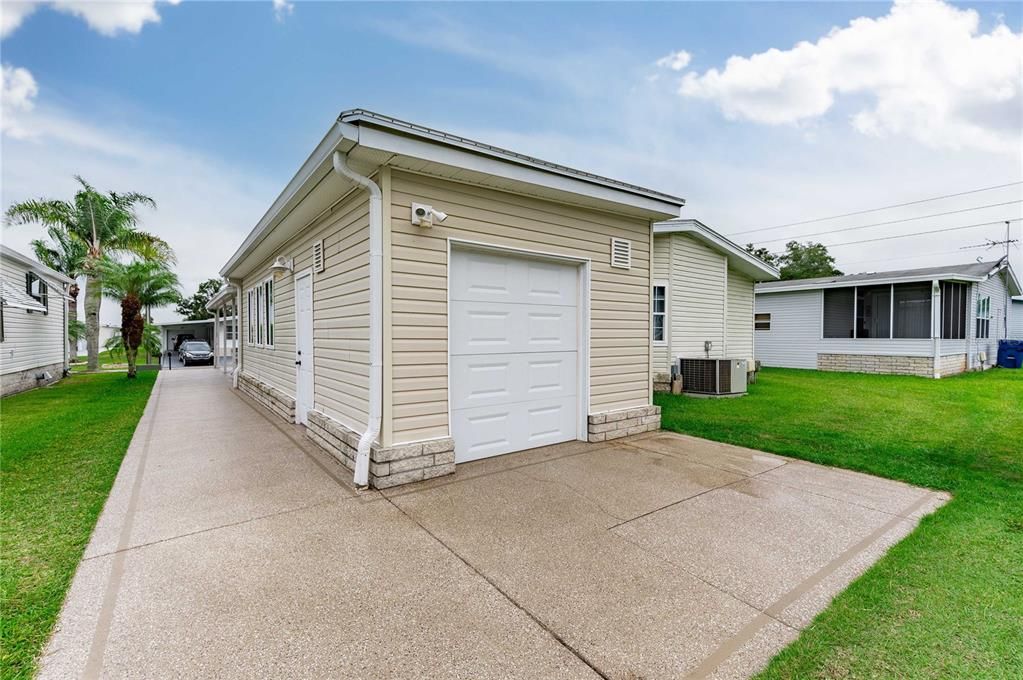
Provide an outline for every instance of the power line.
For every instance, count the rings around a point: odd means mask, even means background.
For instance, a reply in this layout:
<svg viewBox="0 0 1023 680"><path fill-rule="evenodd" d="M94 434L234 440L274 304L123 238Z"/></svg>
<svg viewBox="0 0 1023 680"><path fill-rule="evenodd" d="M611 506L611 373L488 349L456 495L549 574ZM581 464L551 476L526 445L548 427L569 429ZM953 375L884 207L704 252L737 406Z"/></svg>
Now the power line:
<svg viewBox="0 0 1023 680"><path fill-rule="evenodd" d="M881 222L864 225L843 228L813 233L796 235L789 237L783 237L753 242L757 244L770 243L774 242L818 236L834 233L859 230L874 227L932 218L956 214L997 207L1002 207L1019 203L1023 203L1023 199L974 207L957 210Z"/></svg>
<svg viewBox="0 0 1023 680"><path fill-rule="evenodd" d="M842 268L856 265L870 263L883 262L898 261L910 259L917 259L923 257L934 257L959 253L963 250L961 249L924 253L920 253L895 257L879 259L862 260L849 262L841 262Z"/></svg>
<svg viewBox="0 0 1023 680"><path fill-rule="evenodd" d="M826 217L807 220L729 233L730 237L744 234L825 221L846 217L871 213L894 208L902 207L951 198L1023 184L1023 180L1004 184L980 188L967 191L901 203L889 205L871 209L857 211Z"/></svg>
<svg viewBox="0 0 1023 680"><path fill-rule="evenodd" d="M828 249L836 247L883 241L925 235L955 231L997 224L1003 224L1007 221L1011 222L1023 220L1023 218L1015 218L1008 220L1004 220L966 225L941 229L918 232L907 234L889 236L835 244L825 244Z"/></svg>

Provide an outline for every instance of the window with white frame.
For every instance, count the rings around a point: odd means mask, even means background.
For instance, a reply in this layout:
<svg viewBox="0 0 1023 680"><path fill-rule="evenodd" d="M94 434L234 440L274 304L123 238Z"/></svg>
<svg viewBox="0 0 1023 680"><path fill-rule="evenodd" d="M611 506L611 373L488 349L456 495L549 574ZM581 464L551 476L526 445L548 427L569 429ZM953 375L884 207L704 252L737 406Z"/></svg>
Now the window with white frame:
<svg viewBox="0 0 1023 680"><path fill-rule="evenodd" d="M268 278L247 291L246 319L247 337L248 344L262 347L273 348L274 344L274 283L272 278Z"/></svg>
<svg viewBox="0 0 1023 680"><path fill-rule="evenodd" d="M989 296L983 298L979 298L977 304L976 335L977 339L988 339L990 335L991 309L991 300Z"/></svg>
<svg viewBox="0 0 1023 680"><path fill-rule="evenodd" d="M666 296L667 286L663 283L655 283L652 289L652 340L656 343L666 343Z"/></svg>

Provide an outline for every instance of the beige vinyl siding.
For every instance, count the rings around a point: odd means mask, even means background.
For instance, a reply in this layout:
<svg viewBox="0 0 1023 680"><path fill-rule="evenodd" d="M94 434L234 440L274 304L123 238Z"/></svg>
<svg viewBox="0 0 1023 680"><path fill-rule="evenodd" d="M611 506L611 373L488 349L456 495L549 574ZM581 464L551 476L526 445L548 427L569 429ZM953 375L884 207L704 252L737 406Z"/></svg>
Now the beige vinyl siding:
<svg viewBox="0 0 1023 680"><path fill-rule="evenodd" d="M4 375L30 369L62 363L65 357L64 340L64 301L61 296L62 286L57 282L46 280L49 289L47 314L10 307L3 308L4 340L0 345L0 374ZM26 285L25 276L28 270L19 263L3 259L0 263L0 272L7 285L24 291Z"/></svg>
<svg viewBox="0 0 1023 680"><path fill-rule="evenodd" d="M368 312L369 308L368 259L368 199L365 191L353 191L325 215L319 218L274 255L294 259L295 273L313 267L313 243L324 239L324 271L313 273L314 407L353 429L365 428L368 394L369 352ZM243 372L271 385L290 395L295 395L295 331L294 276L290 274L276 276L274 297L275 336L273 349L248 345L247 289L267 277L272 257L246 277L242 289L240 337L244 347Z"/></svg>
<svg viewBox="0 0 1023 680"><path fill-rule="evenodd" d="M654 237L652 286L656 283L662 281L668 283L666 310L665 344L652 344L652 370L655 376L660 375L670 375L671 358L670 329L673 290L670 284L671 268L671 235L662 235Z"/></svg>
<svg viewBox="0 0 1023 680"><path fill-rule="evenodd" d="M727 308L727 347L726 352L728 358L745 359L753 358L754 347L753 332L754 284L753 280L733 270L729 270L728 275L727 295L728 299Z"/></svg>
<svg viewBox="0 0 1023 680"><path fill-rule="evenodd" d="M682 234L673 234L671 238L671 344L674 355L684 357L708 357L704 350L704 342L710 340L713 344L709 357L724 358L725 308L727 269L727 261L725 256Z"/></svg>
<svg viewBox="0 0 1023 680"><path fill-rule="evenodd" d="M649 256L650 225L647 220L601 212L415 174L393 171L390 195L391 230L391 356L384 359L393 363L391 392L394 443L448 436L447 349L447 238L453 238L592 259L591 284L590 413L649 404ZM430 204L450 216L431 228L413 227L409 219L412 201ZM612 269L609 264L611 236L632 240L632 270Z"/></svg>

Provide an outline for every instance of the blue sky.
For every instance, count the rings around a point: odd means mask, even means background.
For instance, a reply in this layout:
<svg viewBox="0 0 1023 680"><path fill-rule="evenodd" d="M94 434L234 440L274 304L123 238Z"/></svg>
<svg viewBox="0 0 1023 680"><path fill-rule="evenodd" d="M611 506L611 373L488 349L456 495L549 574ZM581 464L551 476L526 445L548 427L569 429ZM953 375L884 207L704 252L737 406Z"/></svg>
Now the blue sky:
<svg viewBox="0 0 1023 680"><path fill-rule="evenodd" d="M70 176L77 171L104 187L153 194L161 208L146 221L178 249L186 288L214 275L343 108L368 108L687 197L686 213L729 233L1022 180L1020 140L1023 117L1019 68L1021 10L1019 3L931 3L927 11L881 3L372 4L237 2L185 2L178 4L144 2L99 16L87 9L40 7L29 13L3 4L4 127L2 204L35 195L62 196L72 191ZM972 259L981 252L956 250L1000 231L981 229L833 249L848 270L896 268ZM757 234L776 238L1022 199L1021 184L1004 189L905 209ZM1021 216L1019 203L988 210L853 232L863 238ZM18 248L37 234L28 228L4 229L3 240ZM839 244L850 235L819 238Z"/></svg>

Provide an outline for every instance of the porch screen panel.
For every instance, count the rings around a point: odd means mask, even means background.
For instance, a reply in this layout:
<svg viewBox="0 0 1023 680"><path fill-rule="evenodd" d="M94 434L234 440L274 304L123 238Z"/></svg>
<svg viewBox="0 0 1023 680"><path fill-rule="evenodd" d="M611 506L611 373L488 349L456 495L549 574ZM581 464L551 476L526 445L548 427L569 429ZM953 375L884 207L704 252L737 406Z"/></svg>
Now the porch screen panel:
<svg viewBox="0 0 1023 680"><path fill-rule="evenodd" d="M967 284L950 282L941 282L942 334L942 339L965 339L967 330Z"/></svg>
<svg viewBox="0 0 1023 680"><path fill-rule="evenodd" d="M891 286L886 284L881 286L861 287L857 289L857 338L889 338L891 325Z"/></svg>
<svg viewBox="0 0 1023 680"><path fill-rule="evenodd" d="M892 337L918 339L931 337L931 283L912 283L910 284L899 284L894 286L894 333Z"/></svg>
<svg viewBox="0 0 1023 680"><path fill-rule="evenodd" d="M852 338L854 326L854 310L855 298L854 289L850 288L824 289L823 294L823 337L828 338Z"/></svg>

